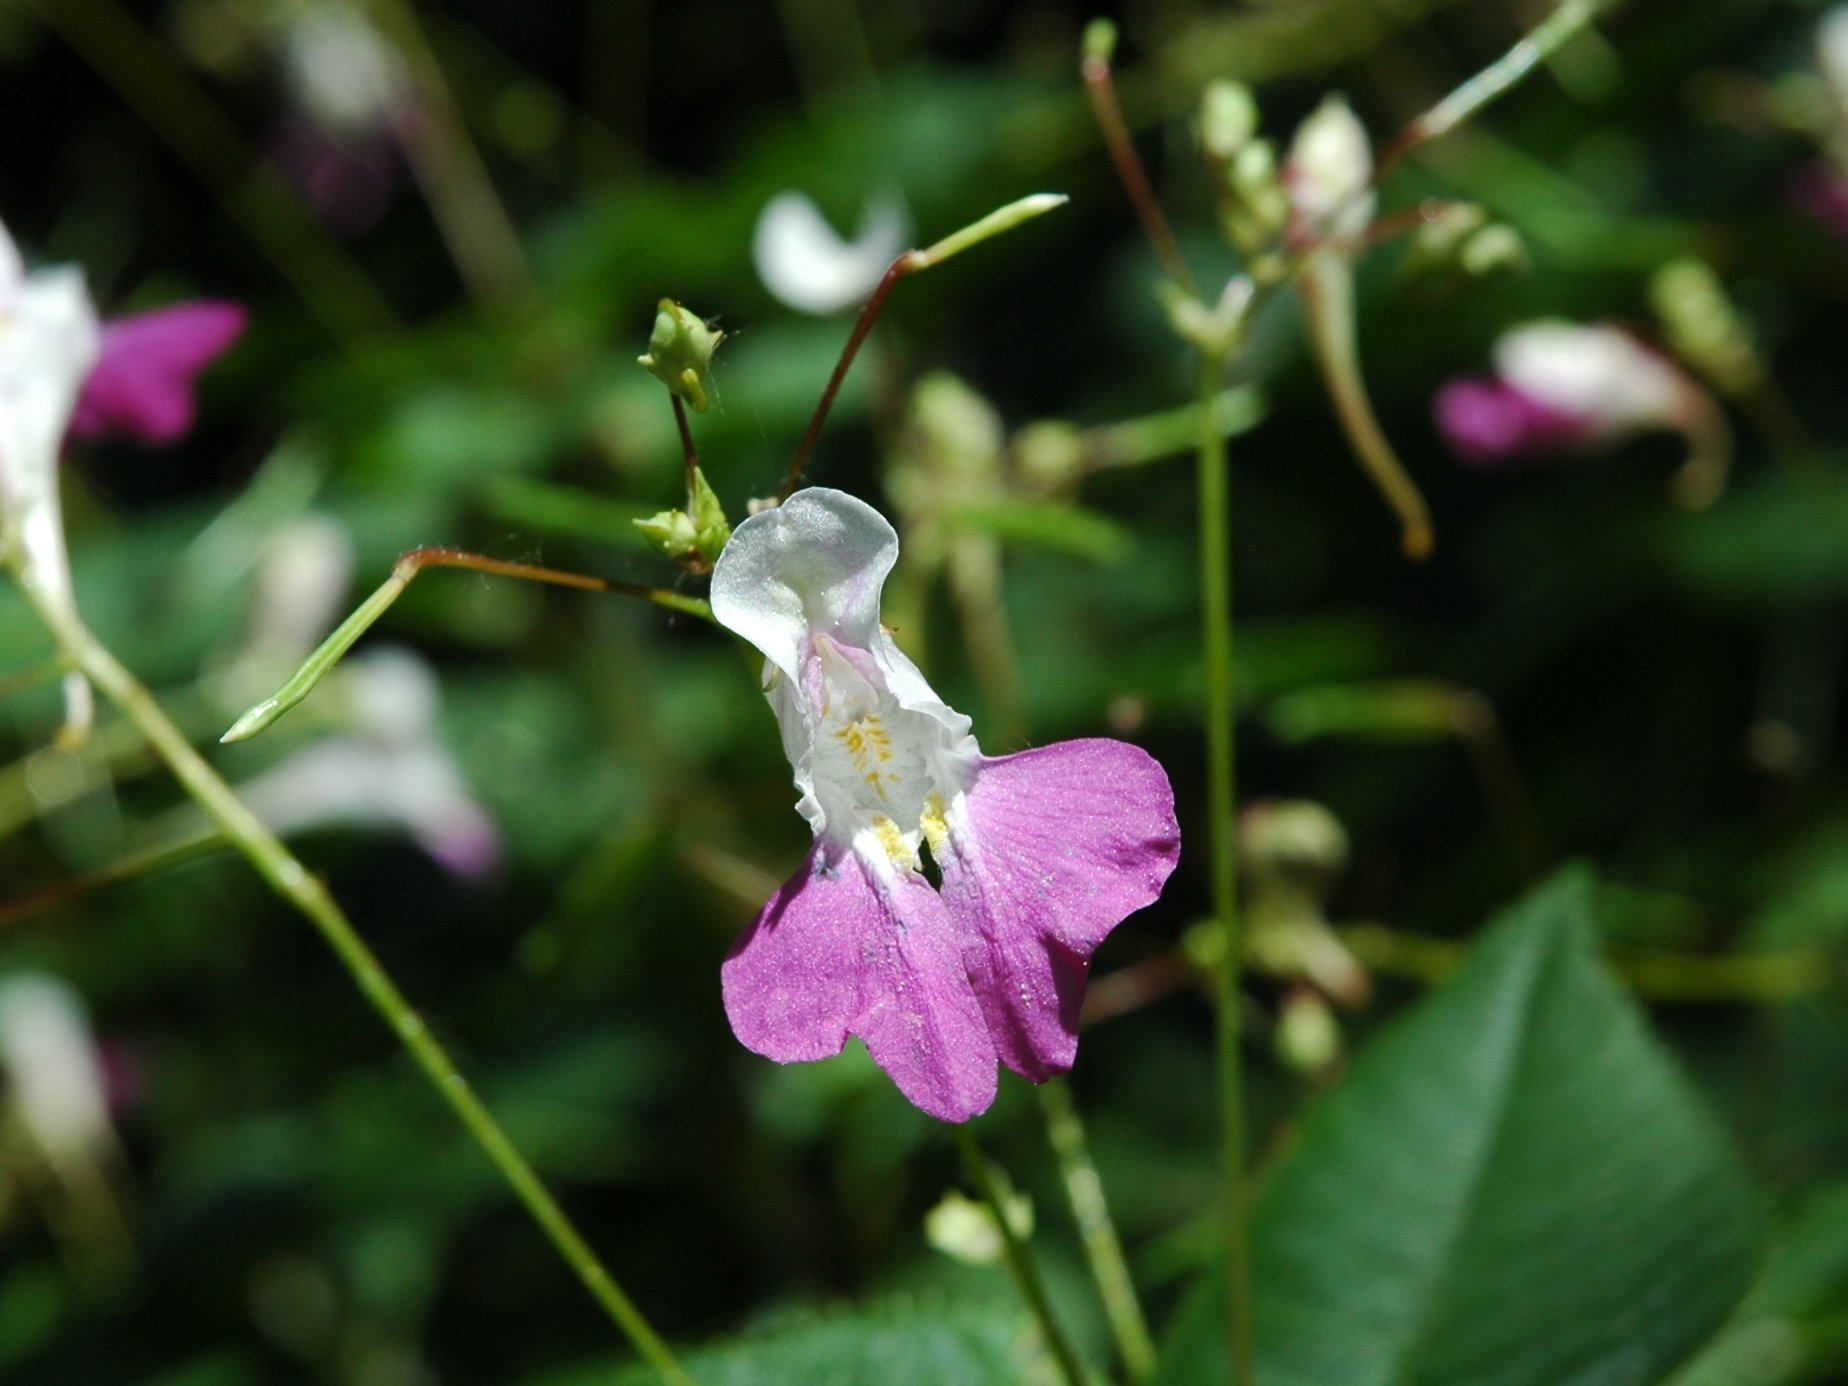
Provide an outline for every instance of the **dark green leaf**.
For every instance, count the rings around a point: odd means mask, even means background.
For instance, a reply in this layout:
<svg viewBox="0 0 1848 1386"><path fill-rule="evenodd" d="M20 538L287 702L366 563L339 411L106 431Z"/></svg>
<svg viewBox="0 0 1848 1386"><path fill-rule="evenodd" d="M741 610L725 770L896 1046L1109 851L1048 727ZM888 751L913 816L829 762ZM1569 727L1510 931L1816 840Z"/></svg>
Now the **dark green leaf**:
<svg viewBox="0 0 1848 1386"><path fill-rule="evenodd" d="M1629 1001L1605 974L1592 946L1589 877L1573 871L1538 891L1491 929L1454 981L1362 1052L1345 1087L1305 1118L1298 1144L1260 1201L1252 1229L1259 1380L1271 1386L1617 1386L1657 1380L1712 1333L1751 1278L1759 1237L1759 1202L1728 1146ZM1163 1356L1161 1386L1225 1380L1219 1289L1207 1284L1182 1309Z"/></svg>

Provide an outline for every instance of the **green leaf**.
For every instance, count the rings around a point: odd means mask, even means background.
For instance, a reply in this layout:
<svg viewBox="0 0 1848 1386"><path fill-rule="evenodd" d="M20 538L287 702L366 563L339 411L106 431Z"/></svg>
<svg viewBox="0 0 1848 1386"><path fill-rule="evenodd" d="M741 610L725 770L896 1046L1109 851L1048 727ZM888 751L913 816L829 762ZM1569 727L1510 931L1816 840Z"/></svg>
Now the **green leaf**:
<svg viewBox="0 0 1848 1386"><path fill-rule="evenodd" d="M1760 1236L1760 1202L1727 1144L1628 999L1605 973L1592 944L1589 874L1572 870L1537 891L1489 931L1454 980L1362 1050L1345 1086L1305 1117L1297 1144L1256 1207L1251 1236L1258 1380L1270 1386L1621 1386L1657 1380L1710 1335L1751 1280ZM1225 1380L1220 1288L1211 1276L1179 1311L1156 1380L1163 1386Z"/></svg>
<svg viewBox="0 0 1848 1386"><path fill-rule="evenodd" d="M689 1373L701 1386L949 1386L1027 1386L1051 1379L1031 1328L1024 1317L987 1308L945 1304L932 1306L891 1306L832 1316L782 1322L736 1342L692 1354L683 1359ZM657 1386L660 1377L649 1368L638 1366L613 1378L607 1373L563 1376L545 1386L575 1386L579 1382L611 1382L613 1386Z"/></svg>
<svg viewBox="0 0 1848 1386"><path fill-rule="evenodd" d="M1768 1386L1836 1379L1848 1361L1848 1342L1842 1334L1842 1306L1848 1303L1848 1182L1838 1180L1810 1194L1783 1219L1776 1245L1758 1281L1725 1332L1672 1380L1672 1386L1735 1386L1743 1381Z"/></svg>

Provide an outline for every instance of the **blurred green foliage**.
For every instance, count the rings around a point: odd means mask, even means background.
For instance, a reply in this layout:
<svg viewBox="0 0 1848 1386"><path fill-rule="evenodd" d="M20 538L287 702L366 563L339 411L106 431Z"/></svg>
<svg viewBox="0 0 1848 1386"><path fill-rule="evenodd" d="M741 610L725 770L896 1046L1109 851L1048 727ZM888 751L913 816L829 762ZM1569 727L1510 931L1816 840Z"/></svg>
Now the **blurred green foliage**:
<svg viewBox="0 0 1848 1386"><path fill-rule="evenodd" d="M1477 1361L1518 1360L1500 1380L1654 1380L1683 1364L1754 1271L1756 1205L1768 1205L1768 1261L1737 1315L1676 1382L1819 1383L1848 1365L1848 1072L1845 676L1848 241L1789 196L1820 153L1774 98L1814 65L1815 7L1783 0L1633 1L1477 122L1406 161L1384 183L1384 217L1436 196L1470 199L1522 234L1530 266L1481 282L1400 275L1404 245L1382 246L1360 270L1360 347L1376 409L1436 516L1435 557L1410 567L1330 415L1287 295L1260 319L1232 411L1241 799L1314 798L1345 825L1354 860L1326 902L1333 922L1387 927L1370 1001L1341 1019L1356 1060L1331 1095L1266 1057L1252 1064L1270 1296L1305 1295L1263 1362L1306 1362L1372 1307L1443 1329L1424 1381L1485 1380ZM141 108L83 22L117 0L54 0L0 9L5 128L0 216L36 261L80 261L108 312L207 293L250 303L250 336L206 381L201 428L171 451L72 447L64 495L82 611L202 746L286 672L255 661L260 575L291 521L330 516L352 539L342 612L419 544L699 591L630 522L686 502L680 441L662 388L636 365L661 297L696 306L726 332L694 437L731 518L775 489L850 326L780 308L751 270L752 227L766 200L793 186L849 227L869 197L898 192L925 243L1028 191L1067 191L1071 206L902 285L839 399L808 473L887 507L913 538L992 545L1018 678L1017 739L1114 734L1146 744L1174 777L1184 831L1204 821L1192 477L1119 429L1187 404L1193 366L1153 294L1157 274L1094 135L1074 73L1082 12L1040 1L430 3L417 7L466 128L518 230L523 288L473 298L402 152L379 220L349 238L305 220L316 251L279 264L237 209L250 159L279 160L288 102L256 0L148 0L125 9L238 139L201 157ZM718 1002L718 962L807 844L756 673L719 632L639 603L436 571L422 576L368 641L414 647L437 671L437 736L505 840L495 872L453 875L399 832L323 824L296 840L616 1272L675 1343L729 1340L688 1359L703 1381L1036 1381L1046 1368L999 1270L955 1265L926 1247L921 1217L960 1178L952 1149L861 1054L779 1070L735 1045ZM71 1224L0 1133L0 1377L36 1386L619 1381L628 1355L315 940L236 859L215 857L83 896L0 932L0 971L51 970L83 992L117 1089L119 1246ZM1681 444L1652 437L1558 466L1466 471L1433 431L1432 391L1484 366L1499 331L1541 314L1650 324L1650 274L1686 253L1715 266L1799 432L1734 399L1735 481L1712 510L1684 515L1663 494ZM1207 285L1232 271L1188 127L1204 82L1252 80L1269 134L1281 136L1331 88L1346 91L1378 144L1519 37L1527 6L1318 0L1234 8L1124 0L1123 101L1185 251ZM1212 1261L1211 1009L1175 949L1208 910L1204 843L1190 837L1180 873L1097 957L1094 996L1118 973L1160 983L1087 1034L1072 1081L1132 1264L1179 1382L1213 1359L1175 1312ZM179 794L119 726L76 755L48 750L56 699L42 686L0 700L0 903L168 841ZM1008 1078L983 1138L1040 1209L1034 1249L1084 1353L1110 1357L1029 1088ZM1808 981L1653 1009L1654 1040L1592 960L1584 914L1608 940L1702 966L1760 954L1818 962ZM1006 717L946 568L900 570L901 636L979 731ZM919 463L914 386L938 371L958 377L998 422L974 480L933 473L909 509L900 477ZM1544 894L1428 1002L1429 962L1566 858L1598 862L1592 905ZM259 741L213 752L234 785L351 726L332 683ZM1405 1264L1434 1227L1410 1196L1443 1200L1461 1230L1444 1270L1408 1288L1367 1257ZM0 591L0 681L51 651L22 601ZM303 289L330 262L368 286L390 321L330 330L345 279ZM1103 450L1058 485L998 482L1075 437ZM1259 975L1248 998L1253 1054L1266 1055L1286 984ZM1492 718L1490 760L1454 721L1459 705ZM1496 1155L1473 1191L1454 1159L1464 1144ZM1319 1363L1268 1382L1372 1379ZM1410 1193L1384 1197L1373 1161L1398 1161Z"/></svg>

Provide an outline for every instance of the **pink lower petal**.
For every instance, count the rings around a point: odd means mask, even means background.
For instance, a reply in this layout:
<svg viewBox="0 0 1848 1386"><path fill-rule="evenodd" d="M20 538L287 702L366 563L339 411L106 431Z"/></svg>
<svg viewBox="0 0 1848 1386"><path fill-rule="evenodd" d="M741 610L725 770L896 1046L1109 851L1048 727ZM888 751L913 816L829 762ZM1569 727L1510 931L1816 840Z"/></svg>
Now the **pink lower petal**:
<svg viewBox="0 0 1848 1386"><path fill-rule="evenodd" d="M858 1035L908 1100L932 1117L961 1122L987 1109L996 1092L996 1055L952 923L938 895L920 878L901 872L892 880L878 879L853 852L818 843L802 869L777 892L722 967L725 1010L737 1037L747 1048L782 1063L812 1060L838 1055L849 1035Z"/></svg>
<svg viewBox="0 0 1848 1386"><path fill-rule="evenodd" d="M1001 1061L1034 1082L1069 1069L1075 1057L1078 1015L1092 952L1123 918L1155 900L1178 858L1180 844L1171 788L1162 767L1139 748L1112 739L1068 741L981 763L942 867L942 898L965 938L965 957Z"/></svg>
<svg viewBox="0 0 1848 1386"><path fill-rule="evenodd" d="M105 323L99 358L85 383L69 428L72 435L87 440L116 434L154 445L174 442L190 430L195 414L194 388L198 375L238 340L248 316L240 304L200 299Z"/></svg>

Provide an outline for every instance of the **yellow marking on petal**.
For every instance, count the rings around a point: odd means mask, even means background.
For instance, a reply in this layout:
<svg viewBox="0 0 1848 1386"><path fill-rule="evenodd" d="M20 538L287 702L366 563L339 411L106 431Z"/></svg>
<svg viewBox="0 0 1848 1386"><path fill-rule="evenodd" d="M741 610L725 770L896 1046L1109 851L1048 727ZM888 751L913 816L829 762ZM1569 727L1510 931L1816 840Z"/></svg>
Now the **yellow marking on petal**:
<svg viewBox="0 0 1848 1386"><path fill-rule="evenodd" d="M891 819L881 815L874 820L874 828L880 842L895 865L903 869L916 870L919 865L914 854L905 842L896 824Z"/></svg>
<svg viewBox="0 0 1848 1386"><path fill-rule="evenodd" d="M899 780L898 776L878 770L876 765L890 762L893 758L889 735L877 714L870 714L833 731L834 735L844 746L856 771L862 774L866 783L872 786L882 800L887 798L887 787Z"/></svg>
<svg viewBox="0 0 1848 1386"><path fill-rule="evenodd" d="M948 849L948 829L944 805L940 794L933 793L928 796L920 821L921 830L933 856L941 866Z"/></svg>

